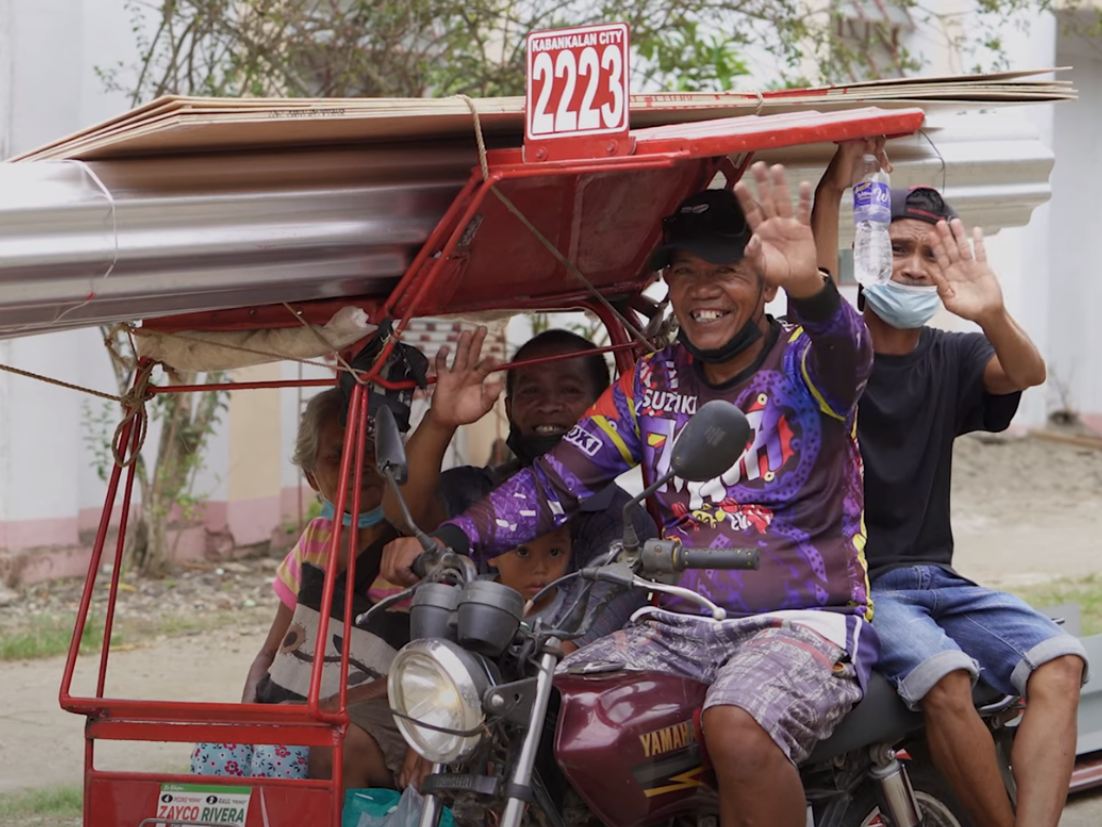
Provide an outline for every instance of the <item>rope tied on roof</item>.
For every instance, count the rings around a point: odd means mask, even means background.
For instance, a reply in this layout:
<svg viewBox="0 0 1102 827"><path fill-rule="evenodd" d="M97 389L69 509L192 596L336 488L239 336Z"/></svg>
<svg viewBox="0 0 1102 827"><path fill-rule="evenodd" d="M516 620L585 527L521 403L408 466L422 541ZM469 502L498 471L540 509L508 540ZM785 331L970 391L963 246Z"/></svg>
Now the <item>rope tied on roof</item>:
<svg viewBox="0 0 1102 827"><path fill-rule="evenodd" d="M119 467L126 468L136 462L141 453L148 432L148 417L145 404L155 396L151 379L153 370L159 363L152 361L139 362L138 371L131 389L119 399L124 409L124 414L117 426L111 444L113 458ZM124 437L129 436L129 427L131 423L140 430L133 450L128 455Z"/></svg>
<svg viewBox="0 0 1102 827"><path fill-rule="evenodd" d="M632 336L649 349L653 349L653 345L639 328L623 315L563 253L549 240L497 186L497 182L491 182L486 146L480 118L476 104L470 97L461 94L456 96L465 102L471 111L483 180L490 185L489 189L498 199L533 235L569 273L582 283L589 292L603 305L609 310Z"/></svg>

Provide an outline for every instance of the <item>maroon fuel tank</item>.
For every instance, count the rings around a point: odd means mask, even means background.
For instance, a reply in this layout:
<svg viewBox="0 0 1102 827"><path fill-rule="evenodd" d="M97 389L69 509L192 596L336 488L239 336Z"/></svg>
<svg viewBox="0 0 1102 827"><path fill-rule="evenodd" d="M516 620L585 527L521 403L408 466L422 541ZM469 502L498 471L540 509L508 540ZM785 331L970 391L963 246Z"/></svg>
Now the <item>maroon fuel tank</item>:
<svg viewBox="0 0 1102 827"><path fill-rule="evenodd" d="M711 773L705 770L694 717L702 706L707 688L701 683L661 673L621 671L602 675L559 675L554 682L562 697L555 739L555 755L569 783L602 821L610 827L641 827L683 814L719 812Z"/></svg>

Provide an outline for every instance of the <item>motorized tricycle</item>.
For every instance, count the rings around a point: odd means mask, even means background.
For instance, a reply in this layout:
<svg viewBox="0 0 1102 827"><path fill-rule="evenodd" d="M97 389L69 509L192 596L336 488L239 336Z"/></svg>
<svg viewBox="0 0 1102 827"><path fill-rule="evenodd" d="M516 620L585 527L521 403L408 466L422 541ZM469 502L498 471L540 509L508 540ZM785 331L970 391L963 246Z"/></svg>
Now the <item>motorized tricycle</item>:
<svg viewBox="0 0 1102 827"><path fill-rule="evenodd" d="M372 146L302 146L297 186L313 175L320 182L295 205L318 202L335 211L340 178L370 178L386 214L402 217L368 255L319 241L310 280L285 273L280 255L299 255L308 233L249 248L248 285L218 280L246 254L204 247L202 261L176 251L173 297L134 309L121 298L108 307L95 292L56 318L71 324L116 320L123 304L146 332L193 343L234 332L313 327L310 336L350 305L389 335L371 365L354 368L347 363L361 341L342 347L334 371L353 376L336 512L357 512L364 458L370 385L394 389L381 370L413 319L534 311L586 310L603 322L617 367L622 373L664 333L660 308L642 294L653 278L644 264L660 238L661 219L688 195L707 186L733 187L758 153L782 161L786 152L874 135L906 136L923 126L922 109L841 108L761 116L713 117L704 106L650 112L649 126L562 142L546 134L519 147L519 132L498 127L487 148L476 103L471 101L471 135L459 149L434 143L426 172L404 188L393 183L394 124ZM469 562L450 553L425 558L425 584L415 592L411 620L419 638L402 650L389 677L393 709L412 747L438 766L426 780L422 827L432 827L446 802L465 823L573 825L715 824L716 801L699 715L705 688L688 680L597 668L560 672L558 642L576 635L599 608L580 601L564 628L521 625L518 599L475 579ZM144 405L156 395L196 391L196 386L150 383L151 362L144 362L126 407L60 692L61 707L85 718L84 827L198 824L202 819L161 813L158 801L196 778L180 773L108 770L96 765L96 744L105 741L280 743L334 749L334 772L329 779L203 778L203 784L230 792L244 803L230 824L241 827L337 826L341 823L343 734L349 723L344 685L335 710L320 706L321 669L335 593L335 566L326 575L310 691L303 705L173 702L112 698L105 688L136 465L148 420ZM863 701L801 767L812 824L822 827L890 822L900 827L967 823L925 754L920 716L904 708L886 682L876 677ZM167 175L150 148L133 158L84 164L111 201L116 243L112 285L147 259L127 259L117 239L142 236L155 213L131 208L143 193L137 169L190 195L197 179L217 192L219 175L241 160L199 150L179 162L191 175ZM678 591L677 574L689 567L753 567L753 555L624 537L603 559L577 573L578 579L655 592ZM702 409L696 418L718 417L724 442L698 457L689 428L679 442L685 452L671 473L700 480L733 463L745 443L745 423L734 410ZM73 677L99 576L110 565L96 691L75 693ZM1016 699L983 696L976 699L1006 757ZM284 380L226 384L234 390L337 384L333 376L323 380ZM401 477L403 462L394 441L378 454L386 472ZM246 154L281 170L292 155L251 147ZM251 202L258 210L271 201L257 176ZM642 468L648 492L664 482L656 468ZM722 620L722 611L691 591L684 595ZM338 646L343 676L349 672L348 636ZM342 539L339 521L334 527L329 554L336 560ZM345 627L353 622L351 589L342 614ZM410 214L432 227L417 237ZM305 211L281 205L280 220ZM466 181L452 186L456 163ZM399 279L384 268L400 260Z"/></svg>

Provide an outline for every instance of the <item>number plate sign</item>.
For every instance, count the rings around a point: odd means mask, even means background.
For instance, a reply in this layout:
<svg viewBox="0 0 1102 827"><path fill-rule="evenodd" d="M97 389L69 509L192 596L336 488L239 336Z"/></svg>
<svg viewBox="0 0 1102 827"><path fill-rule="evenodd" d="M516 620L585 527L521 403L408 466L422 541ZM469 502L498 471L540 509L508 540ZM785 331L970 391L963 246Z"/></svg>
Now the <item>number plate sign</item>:
<svg viewBox="0 0 1102 827"><path fill-rule="evenodd" d="M611 156L629 154L629 29L625 23L531 32L527 40L527 76L525 160L529 162Z"/></svg>

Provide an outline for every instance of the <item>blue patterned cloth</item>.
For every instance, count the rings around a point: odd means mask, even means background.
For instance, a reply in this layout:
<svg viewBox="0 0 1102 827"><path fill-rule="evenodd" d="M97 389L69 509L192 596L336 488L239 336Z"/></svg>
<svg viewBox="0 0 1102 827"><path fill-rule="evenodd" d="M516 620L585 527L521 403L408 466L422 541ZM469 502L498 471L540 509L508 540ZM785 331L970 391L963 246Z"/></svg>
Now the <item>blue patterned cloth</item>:
<svg viewBox="0 0 1102 827"><path fill-rule="evenodd" d="M192 755L191 774L204 775L304 779L308 777L307 763L309 751L308 747L238 744L203 743L198 745Z"/></svg>

